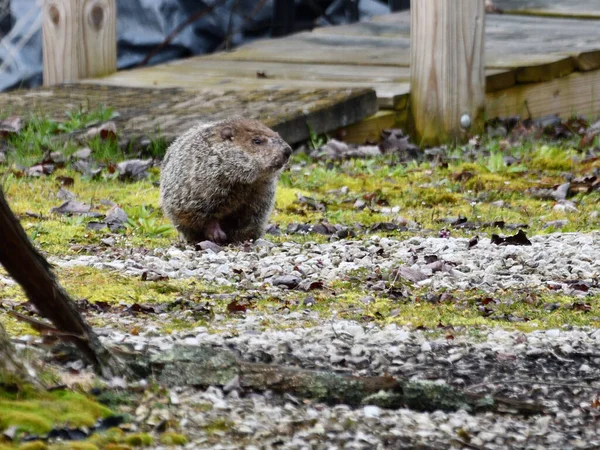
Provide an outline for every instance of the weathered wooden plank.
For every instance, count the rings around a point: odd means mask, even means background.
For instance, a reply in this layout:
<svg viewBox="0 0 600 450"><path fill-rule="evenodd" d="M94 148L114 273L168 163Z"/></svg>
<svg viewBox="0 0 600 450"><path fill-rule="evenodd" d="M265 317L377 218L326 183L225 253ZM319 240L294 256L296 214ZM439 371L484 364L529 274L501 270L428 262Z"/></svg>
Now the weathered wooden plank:
<svg viewBox="0 0 600 450"><path fill-rule="evenodd" d="M402 38L382 38L366 36L345 36L312 35L308 33L302 33L303 36L296 35L283 39L277 39L262 41L241 47L231 52L214 54L205 57L210 60L220 60L265 63L273 62L293 64L336 65L366 67L380 66L389 67L395 66L408 69L409 65L409 50L410 40ZM502 53L494 54L486 54L486 67L491 70L503 69L508 70L515 67L544 65L549 66L565 59L565 55L547 55L541 54L537 51L529 55L507 54L502 49Z"/></svg>
<svg viewBox="0 0 600 450"><path fill-rule="evenodd" d="M231 52L211 55L210 59L241 61L354 65L363 66L378 65L408 67L410 39L402 37L386 37L320 34L316 33L301 33L287 38L259 41L239 48ZM542 66L542 70L526 71L528 75L522 77L523 82L534 82L533 74L538 73L543 75L545 80L551 74L567 75L565 58L574 57L576 66L581 69L594 69L596 63L600 65L600 41L595 39L596 34L585 34L583 29L577 36L572 28L569 33L565 34L549 30L537 35L538 41L530 39L528 35L522 36L515 33L497 32L498 37L489 44L486 39L485 60L487 69L505 69ZM523 29L527 29L527 23L523 23ZM558 39L550 39L554 35L558 35ZM516 19L533 19L516 17ZM577 62L581 56L582 63Z"/></svg>
<svg viewBox="0 0 600 450"><path fill-rule="evenodd" d="M558 114L564 117L577 113L597 117L600 113L600 71L591 71L587 72L576 72L564 77L542 83L517 85L507 90L486 94L486 113L487 117L508 116L518 114L527 117L530 113L534 118L554 114Z"/></svg>
<svg viewBox="0 0 600 450"><path fill-rule="evenodd" d="M409 89L409 82L383 83L364 81L339 81L325 80L264 78L236 76L232 74L221 74L217 72L206 74L202 72L185 71L177 72L175 67L155 66L151 68L119 72L110 76L85 82L96 84L107 84L115 86L144 87L152 86L158 88L178 87L196 89L206 89L211 88L214 92L235 91L241 92L263 90L267 96L269 91L296 89L311 89L315 90L349 88L367 88L374 89L377 95L378 106L384 108L398 108L402 106L404 97L408 95Z"/></svg>
<svg viewBox="0 0 600 450"><path fill-rule="evenodd" d="M178 88L136 88L82 83L56 86L25 91L18 90L0 94L0 113L23 115L31 113L40 113L58 120L65 120L65 110L94 107L100 104L113 107L121 115L115 119L121 134L128 137L155 136L159 134L169 141L175 138L195 123L202 120L217 120L237 115L258 119L277 130L288 142L295 143L309 138L307 123L318 133L329 132L356 122L375 113L377 109L375 92L369 89L329 89L311 90L285 89L272 91L200 90L189 90Z"/></svg>
<svg viewBox="0 0 600 450"><path fill-rule="evenodd" d="M485 13L483 0L414 0L411 4L411 78L410 95L411 115L417 140L423 144L430 145L466 140L465 130L471 131L481 129L485 100L485 81L483 57L484 43ZM468 119L467 126L463 119Z"/></svg>
<svg viewBox="0 0 600 450"><path fill-rule="evenodd" d="M522 17L506 15L487 15L485 40L486 66L490 68L513 68L547 64L560 61L569 55L574 58L578 70L592 70L600 67L600 43L597 38L600 23L588 20L560 19L553 19L534 17ZM402 37L407 39L409 31L409 13L403 12L374 18L370 21L360 24L321 28L312 32L316 34L342 36L375 36L391 38ZM564 72L564 67L559 72Z"/></svg>
<svg viewBox="0 0 600 450"><path fill-rule="evenodd" d="M135 69L121 71L103 78L87 81L93 83L119 85L135 87L177 87L198 89L211 87L236 90L262 89L370 87L376 91L379 108L401 109L405 108L408 93L410 72L408 68L387 66L365 66L314 64L300 64L246 61L213 60L210 55L179 60L165 64ZM487 71L486 89L490 91L507 88L515 84L515 75L510 71L491 69Z"/></svg>
<svg viewBox="0 0 600 450"><path fill-rule="evenodd" d="M570 17L588 19L600 19L600 3L596 0L498 0L494 0L494 5L503 10L505 14L527 14L550 17Z"/></svg>
<svg viewBox="0 0 600 450"><path fill-rule="evenodd" d="M305 63L367 65L402 66L408 67L410 50L410 39L399 37L390 38L370 36L358 36L346 35L342 36L319 34L307 32L292 35L285 38L255 41L249 44L236 48L230 52L211 55L211 59L218 59L247 61Z"/></svg>
<svg viewBox="0 0 600 450"><path fill-rule="evenodd" d="M346 64L304 64L252 61L222 60L218 55L215 59L213 53L174 61L156 66L146 67L134 70L140 73L158 68L171 71L172 75L176 77L178 73L196 74L233 77L247 77L252 78L265 77L269 79L291 79L341 81L364 81L388 83L399 82L407 82L410 78L410 71L408 67L381 66L376 65L370 66L361 66Z"/></svg>

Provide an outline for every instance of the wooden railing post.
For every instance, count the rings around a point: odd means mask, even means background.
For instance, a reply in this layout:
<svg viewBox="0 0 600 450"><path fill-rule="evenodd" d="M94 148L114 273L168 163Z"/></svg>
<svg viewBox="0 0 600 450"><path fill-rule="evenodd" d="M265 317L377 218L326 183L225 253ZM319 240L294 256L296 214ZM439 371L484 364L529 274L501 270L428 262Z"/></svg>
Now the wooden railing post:
<svg viewBox="0 0 600 450"><path fill-rule="evenodd" d="M466 136L465 131L474 131L481 124L485 103L484 50L484 33L485 21L484 0L411 0L411 72L410 103L414 125L418 141L424 145L431 145L459 141Z"/></svg>
<svg viewBox="0 0 600 450"><path fill-rule="evenodd" d="M115 0L44 0L43 9L43 77L45 86L74 81L84 78L100 76L112 73L116 71L117 52L116 47L116 5Z"/></svg>

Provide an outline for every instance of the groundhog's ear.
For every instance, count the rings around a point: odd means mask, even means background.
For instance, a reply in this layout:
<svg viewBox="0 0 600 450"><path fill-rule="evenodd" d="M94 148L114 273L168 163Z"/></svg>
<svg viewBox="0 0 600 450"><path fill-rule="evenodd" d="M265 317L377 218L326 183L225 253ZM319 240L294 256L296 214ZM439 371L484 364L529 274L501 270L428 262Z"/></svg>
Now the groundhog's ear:
<svg viewBox="0 0 600 450"><path fill-rule="evenodd" d="M233 137L233 131L231 127L227 126L223 128L222 127L220 134L222 139L225 140L231 140Z"/></svg>

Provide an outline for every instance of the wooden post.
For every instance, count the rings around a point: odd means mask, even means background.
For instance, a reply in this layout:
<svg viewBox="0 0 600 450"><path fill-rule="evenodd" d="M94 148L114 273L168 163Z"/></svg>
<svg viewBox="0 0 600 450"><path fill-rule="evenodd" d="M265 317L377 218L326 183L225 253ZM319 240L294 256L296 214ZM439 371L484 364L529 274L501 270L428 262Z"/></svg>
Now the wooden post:
<svg viewBox="0 0 600 450"><path fill-rule="evenodd" d="M115 0L44 0L43 11L43 77L45 86L74 81L85 78L106 75L116 71L116 7Z"/></svg>
<svg viewBox="0 0 600 450"><path fill-rule="evenodd" d="M411 72L410 103L413 121L418 141L423 145L434 145L462 140L466 135L465 131L477 131L482 119L485 105L484 52L484 33L485 23L484 0L411 0Z"/></svg>

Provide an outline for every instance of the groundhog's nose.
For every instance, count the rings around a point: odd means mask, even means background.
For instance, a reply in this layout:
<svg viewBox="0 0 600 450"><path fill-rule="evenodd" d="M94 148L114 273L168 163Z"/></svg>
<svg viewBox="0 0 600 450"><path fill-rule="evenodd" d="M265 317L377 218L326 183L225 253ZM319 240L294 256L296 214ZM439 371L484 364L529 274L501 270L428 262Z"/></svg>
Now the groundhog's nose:
<svg viewBox="0 0 600 450"><path fill-rule="evenodd" d="M287 160L291 155L292 153L292 150L290 146L286 144L285 145L283 152Z"/></svg>

